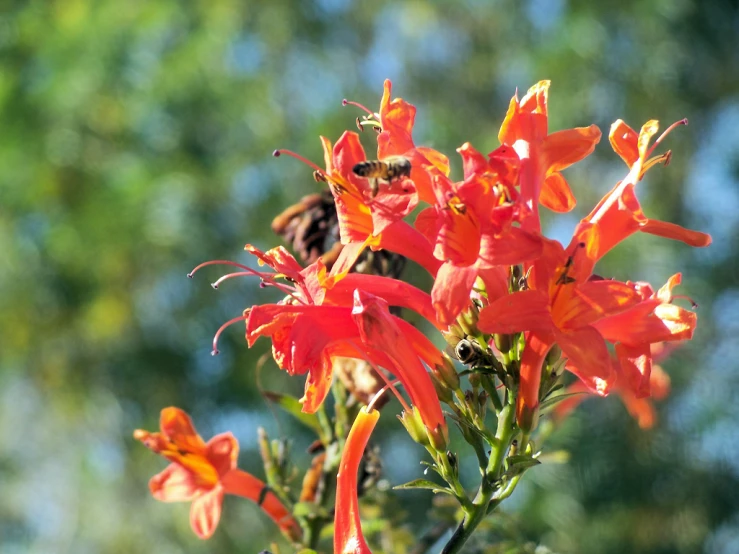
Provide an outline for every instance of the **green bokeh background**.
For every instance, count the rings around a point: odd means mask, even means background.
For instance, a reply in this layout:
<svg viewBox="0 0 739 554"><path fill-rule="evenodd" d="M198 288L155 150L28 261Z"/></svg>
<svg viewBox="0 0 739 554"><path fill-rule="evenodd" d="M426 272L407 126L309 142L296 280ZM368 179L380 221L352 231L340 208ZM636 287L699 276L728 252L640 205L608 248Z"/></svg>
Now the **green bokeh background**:
<svg viewBox="0 0 739 554"><path fill-rule="evenodd" d="M669 136L672 164L652 171L638 189L646 214L713 233L714 244L704 251L648 236L633 236L605 259L598 273L661 284L674 272L684 272L682 291L700 303L697 337L665 364L674 381L672 396L660 405L660 424L648 433L639 429L616 398L588 401L553 439L550 446L572 452L569 464L538 467L529 473L507 508L519 538L560 552L739 553L739 435L736 424L739 315L739 6L736 1L462 0L458 2L313 0L3 1L0 19L0 553L257 552L275 538L270 522L248 503L227 498L221 527L210 542L198 541L188 527L187 505L163 505L148 496L147 479L166 465L130 437L136 427L155 429L160 408L175 404L190 412L204 437L230 429L242 442L241 466L261 474L255 448L257 426L292 435L295 457L304 467L309 438L282 416L275 417L255 390L255 366L267 343L248 351L238 328L226 332L219 357L210 357L210 340L220 324L252 304L275 298L249 281L230 281L217 292L207 285L221 274L214 268L190 281L184 275L202 260L221 258L248 261L241 248L247 241L266 249L278 243L268 227L273 215L318 187L304 165L269 155L275 147L289 148L321 162L320 133L335 140L359 113L340 104L345 96L377 109L384 77L393 79L395 93L418 106L416 141L447 153L461 173L454 149L469 140L482 151L492 150L510 97L541 79L551 79L550 128L554 130L597 123L606 135L611 122L621 117L635 127L654 117L665 125L687 116L691 124ZM589 160L565 172L580 203L573 214L547 219L551 235L565 242L577 221L626 171L604 140ZM388 412L380 437L391 484L421 476L417 452ZM396 494L412 533L423 532L431 496ZM302 383L287 380L268 365L261 377L265 385L299 393Z"/></svg>

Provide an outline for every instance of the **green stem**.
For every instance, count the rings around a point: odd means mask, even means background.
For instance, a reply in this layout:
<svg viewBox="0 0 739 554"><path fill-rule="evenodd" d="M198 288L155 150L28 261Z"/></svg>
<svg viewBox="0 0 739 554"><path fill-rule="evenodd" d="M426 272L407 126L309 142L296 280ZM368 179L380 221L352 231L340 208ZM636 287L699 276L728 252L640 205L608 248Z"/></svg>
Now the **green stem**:
<svg viewBox="0 0 739 554"><path fill-rule="evenodd" d="M515 413L514 406L509 403L500 412L495 440L483 480L476 496L472 503L472 507L465 509L465 517L449 541L442 550L442 554L454 554L461 551L464 545L487 514L489 506L497 491L505 457L514 435L514 417Z"/></svg>

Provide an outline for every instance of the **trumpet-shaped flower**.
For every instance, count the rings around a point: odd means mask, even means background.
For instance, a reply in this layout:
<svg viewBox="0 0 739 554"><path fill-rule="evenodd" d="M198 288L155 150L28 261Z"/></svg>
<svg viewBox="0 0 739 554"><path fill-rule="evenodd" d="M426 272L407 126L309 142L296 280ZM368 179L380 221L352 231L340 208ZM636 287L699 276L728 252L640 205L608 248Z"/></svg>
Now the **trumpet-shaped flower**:
<svg viewBox="0 0 739 554"><path fill-rule="evenodd" d="M497 169L467 142L458 150L463 158L465 173L463 182L455 183L439 172L434 173L434 188L438 203L420 213L415 225L435 244L434 255L444 262L436 277L432 291L432 299L441 323L451 324L468 303L473 284L478 277L485 283L489 298L493 299L507 292L507 279L499 267L531 261L541 254L542 244L538 233L532 233L512 225L519 215L517 204L511 201L511 195L515 190L507 179L508 167L504 165Z"/></svg>
<svg viewBox="0 0 739 554"><path fill-rule="evenodd" d="M606 340L615 343L615 349L624 378L623 386L629 389L639 399L650 395L651 372L653 367L652 354L652 345L691 339L697 323L697 316L694 312L673 304L672 289L681 282L681 273L672 276L664 286L655 292L648 283L636 283L642 301L624 312L599 320L595 326Z"/></svg>
<svg viewBox="0 0 739 554"><path fill-rule="evenodd" d="M648 218L644 215L635 193L636 184L642 179L647 170L659 163L667 163L670 158L670 152L649 158L655 148L672 129L681 124L687 124L686 120L679 121L666 130L650 148L650 141L658 130L658 122L653 120L646 123L638 134L621 120L617 120L611 127L609 138L615 152L619 154L630 168L628 175L613 188L580 223L575 232L576 237L588 232L589 227L597 227L598 243L588 252L591 267L614 246L631 235L639 231L680 241L695 247L705 247L711 243L711 237L704 233L687 229L675 224Z"/></svg>
<svg viewBox="0 0 739 554"><path fill-rule="evenodd" d="M213 534L219 522L224 494L232 494L246 498L258 504L291 540L299 540L302 532L295 519L275 495L267 490L265 484L256 477L237 468L238 443L231 433L218 434L206 443L196 432L189 416L178 408L170 407L162 410L160 421L161 432L134 431L134 437L144 443L148 448L172 462L166 469L151 479L149 485L152 494L156 499L167 502L191 501L190 522L192 528L199 538L207 539Z"/></svg>
<svg viewBox="0 0 739 554"><path fill-rule="evenodd" d="M515 95L511 100L508 111L499 133L500 144L512 147L520 157L520 188L521 200L528 209L522 216L521 226L530 231L541 231L538 208L539 202L555 212L567 212L575 206L575 199L561 171L590 154L600 140L601 132L595 125L548 133L548 92L551 81L541 81L529 89L526 95L520 100Z"/></svg>
<svg viewBox="0 0 739 554"><path fill-rule="evenodd" d="M379 412L375 410L368 411L365 407L359 411L346 440L339 467L337 478L336 500L334 526L334 554L372 554L362 533L358 501L358 469L371 434L374 429L379 418Z"/></svg>
<svg viewBox="0 0 739 554"><path fill-rule="evenodd" d="M591 236L589 243L574 244L567 252L558 242L544 239L544 253L533 265L529 281L530 289L503 296L481 311L478 326L482 331L490 333L511 333L526 332L526 346L521 359L520 386L517 411L520 418L526 410L534 410L538 405L542 365L551 346L556 343L571 363L568 367L593 391L604 395L612 385L614 377L612 373L605 341L593 324L605 317L622 312L640 300L635 287L622 282L607 280L593 281L578 268L597 237Z"/></svg>

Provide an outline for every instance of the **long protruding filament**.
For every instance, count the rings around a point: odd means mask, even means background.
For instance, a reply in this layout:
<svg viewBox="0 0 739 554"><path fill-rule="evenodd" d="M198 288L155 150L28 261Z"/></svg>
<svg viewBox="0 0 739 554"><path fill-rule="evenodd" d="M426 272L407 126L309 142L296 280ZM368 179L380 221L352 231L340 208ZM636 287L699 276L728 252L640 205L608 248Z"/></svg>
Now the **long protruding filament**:
<svg viewBox="0 0 739 554"><path fill-rule="evenodd" d="M379 367L369 358L364 350L360 348L358 344L353 340L349 340L348 342L361 357L365 361L369 364L393 392L405 411L409 412L411 411L410 407L402 396L397 392L392 383L395 381L391 381Z"/></svg>
<svg viewBox="0 0 739 554"><path fill-rule="evenodd" d="M213 344L213 348L210 354L214 356L219 354L219 351L217 347L217 343L221 334L225 329L234 324L242 321L246 321L249 317L249 313L240 316L232 319L226 322L219 328L214 336L212 346Z"/></svg>
<svg viewBox="0 0 739 554"><path fill-rule="evenodd" d="M214 265L228 265L242 269L246 271L255 271L247 266L228 260L212 260L200 264L194 268L191 272L187 274L188 278L193 278L194 274L202 268L207 266Z"/></svg>
<svg viewBox="0 0 739 554"><path fill-rule="evenodd" d="M278 157L284 154L292 157L301 161L320 173L320 174L324 174L324 170L306 158L292 151L284 149L277 149L273 151L273 157Z"/></svg>
<svg viewBox="0 0 739 554"><path fill-rule="evenodd" d="M648 151L646 155L648 157L667 135L676 128L683 125L688 125L688 118L684 118L669 126L655 141L651 148Z"/></svg>
<svg viewBox="0 0 739 554"><path fill-rule="evenodd" d="M218 289L220 284L225 281L231 278L245 276L253 276L255 272L249 271L242 272L237 272L224 275L210 285L213 287L211 288Z"/></svg>
<svg viewBox="0 0 739 554"><path fill-rule="evenodd" d="M398 379L394 379L387 384L381 389L376 393L367 405L367 411L371 411L374 409L374 405L382 396L387 390L392 389L402 383Z"/></svg>
<svg viewBox="0 0 739 554"><path fill-rule="evenodd" d="M342 100L342 105L344 106L351 105L357 107L362 110L366 112L370 115L374 115L374 113L363 105L359 103L345 99Z"/></svg>

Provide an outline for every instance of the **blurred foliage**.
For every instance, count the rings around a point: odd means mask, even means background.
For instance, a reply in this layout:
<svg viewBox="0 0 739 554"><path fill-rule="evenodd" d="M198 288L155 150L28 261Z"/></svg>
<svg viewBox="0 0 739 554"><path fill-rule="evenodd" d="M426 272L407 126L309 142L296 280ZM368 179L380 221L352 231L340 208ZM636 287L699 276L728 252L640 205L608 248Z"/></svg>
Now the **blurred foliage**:
<svg viewBox="0 0 739 554"><path fill-rule="evenodd" d="M317 188L305 166L269 156L274 147L288 147L320 162L319 133L335 139L358 115L339 103L345 96L377 109L384 77L393 79L395 93L418 105L416 141L450 153L468 139L483 151L492 150L510 95L544 78L553 79L550 107L552 130L596 122L606 134L611 121L623 117L635 128L651 117L667 123L688 116L692 125L669 136L673 164L651 172L639 190L646 213L713 233L715 244L704 252L638 235L605 259L600 273L661 284L674 271L684 271L684 291L701 305L698 337L666 363L675 385L656 430L641 432L615 399L588 401L547 446L572 451L570 463L531 470L508 508L521 533L518 538L561 552L739 552L739 438L736 403L739 230L739 7L736 0L625 0L430 1L274 0L146 1L8 0L0 14L0 374L0 552L250 552L274 539L274 531L256 508L228 498L221 528L209 543L199 542L188 528L187 505L162 505L149 497L145 481L165 465L130 438L134 427L154 429L160 408L174 404L189 411L204 436L231 429L242 442L241 466L258 473L255 426L294 435L296 453L310 441L286 418L275 419L255 391L255 365L267 344L247 350L237 328L226 333L219 358L210 357L210 338L220 324L266 296L253 282L230 281L216 293L207 284L222 273L210 267L190 282L184 275L204 259L244 259L242 244L275 245L268 223L281 209ZM564 241L576 222L626 171L604 142L593 157L567 173L580 204L575 214L551 220L553 234ZM380 436L393 485L420 476L416 454L390 416ZM430 494L396 493L414 535L427 531ZM270 389L299 392L302 385L267 367L260 377Z"/></svg>

